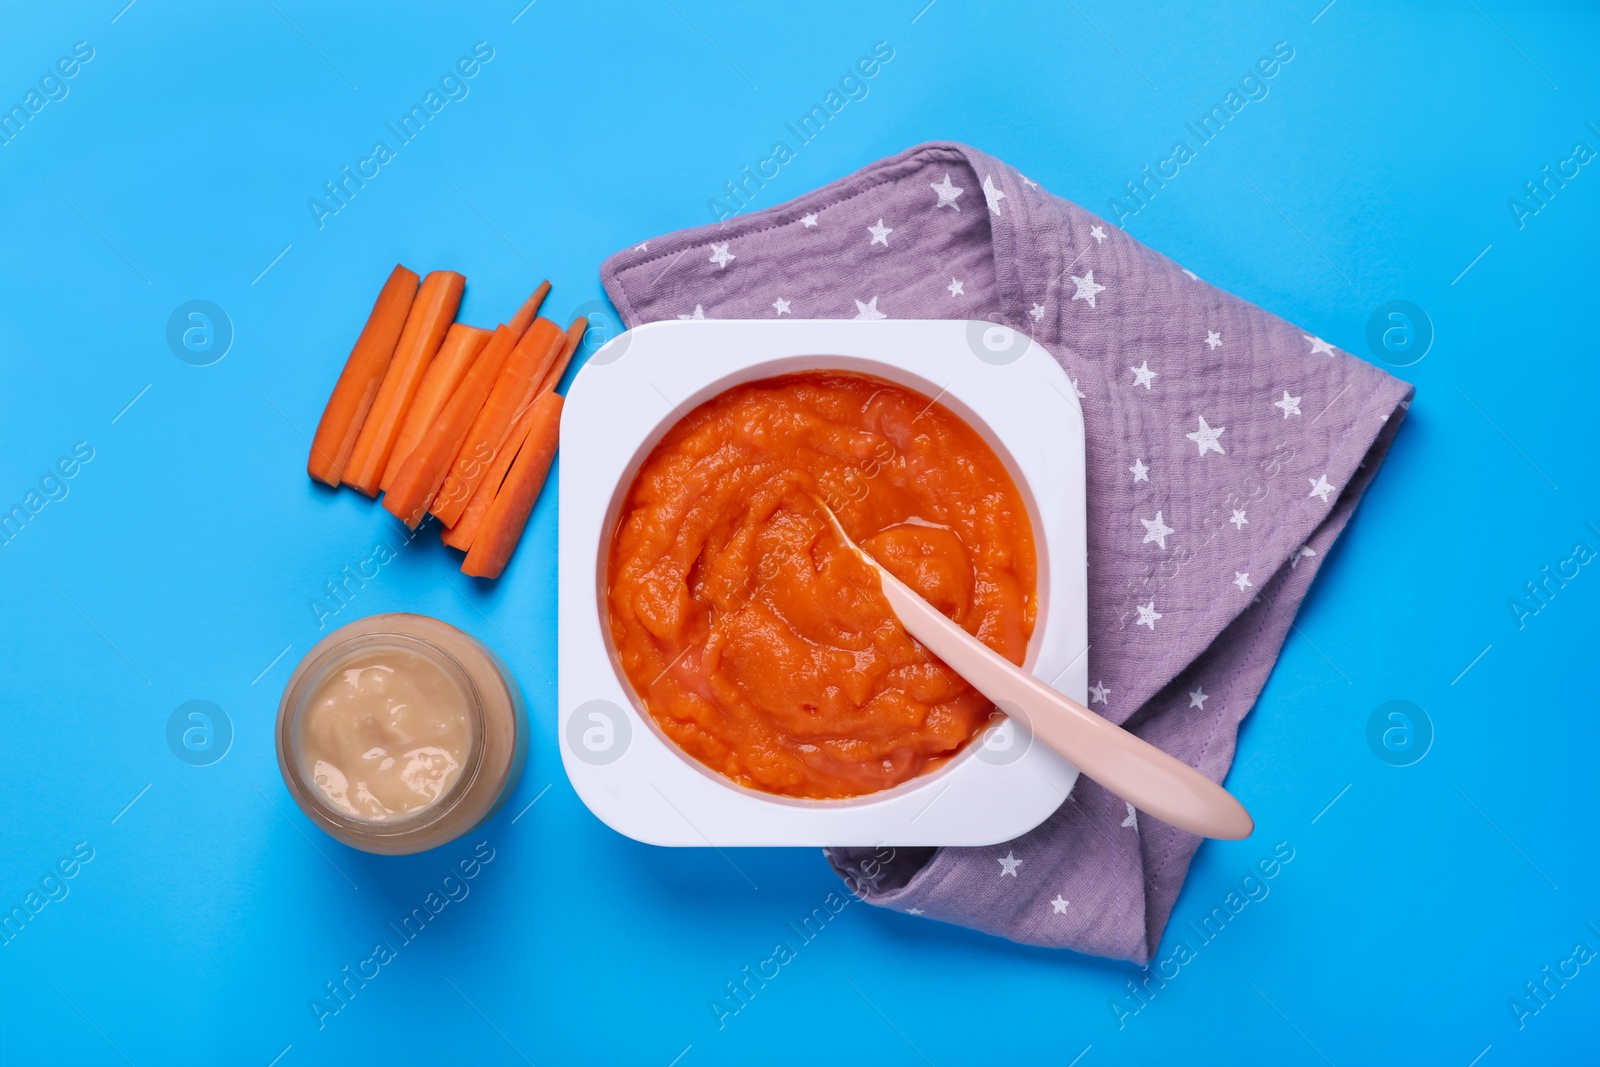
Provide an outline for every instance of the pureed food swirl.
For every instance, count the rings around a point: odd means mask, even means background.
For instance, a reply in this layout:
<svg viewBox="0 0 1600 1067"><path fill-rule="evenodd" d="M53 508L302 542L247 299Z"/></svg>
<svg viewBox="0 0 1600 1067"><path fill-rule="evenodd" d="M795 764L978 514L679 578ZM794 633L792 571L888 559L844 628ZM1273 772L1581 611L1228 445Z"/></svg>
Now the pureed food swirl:
<svg viewBox="0 0 1600 1067"><path fill-rule="evenodd" d="M817 503L826 500L849 535L893 574L1003 656L1021 664L1035 623L1037 603L1033 531L1021 498L1000 460L972 428L928 396L858 373L808 372L734 386L698 407L670 430L641 467L623 503L609 556L608 595L612 640L627 678L662 731L697 761L745 786L796 798L841 798L881 791L935 768L960 751L987 723L993 705L906 634L893 616L873 573L831 530Z"/></svg>

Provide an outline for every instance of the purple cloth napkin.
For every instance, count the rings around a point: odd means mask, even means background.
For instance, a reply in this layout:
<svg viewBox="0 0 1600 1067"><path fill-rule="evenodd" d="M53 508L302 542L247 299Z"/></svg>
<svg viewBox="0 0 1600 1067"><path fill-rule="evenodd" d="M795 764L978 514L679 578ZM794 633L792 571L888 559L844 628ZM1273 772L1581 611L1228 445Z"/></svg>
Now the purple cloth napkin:
<svg viewBox="0 0 1600 1067"><path fill-rule="evenodd" d="M602 282L626 325L671 318L985 318L1026 332L1056 356L1079 392L1087 425L1090 706L1220 782L1233 759L1237 729L1265 682L1306 589L1377 468L1410 401L1413 388L1261 309L1212 286L1082 208L1049 194L1008 165L961 144L929 142L781 206L649 241L607 259ZM1145 815L1083 778L1045 824L1009 843L988 847L829 850L833 867L870 903L991 932L1011 939L1144 963L1154 954L1199 840Z"/></svg>

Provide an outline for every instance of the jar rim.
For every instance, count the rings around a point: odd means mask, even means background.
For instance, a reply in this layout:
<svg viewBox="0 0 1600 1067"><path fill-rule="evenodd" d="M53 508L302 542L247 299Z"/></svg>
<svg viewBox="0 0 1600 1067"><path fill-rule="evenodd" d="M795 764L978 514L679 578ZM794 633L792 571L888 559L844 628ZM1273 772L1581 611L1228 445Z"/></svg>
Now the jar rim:
<svg viewBox="0 0 1600 1067"><path fill-rule="evenodd" d="M302 668L282 703L287 713L279 717L279 743L286 782L298 802L315 808L320 818L354 836L381 839L394 839L421 833L449 815L470 794L480 774L485 756L487 727L483 695L461 660L441 645L415 633L386 629L354 633L328 646ZM441 668L460 689L468 708L470 736L462 773L440 797L414 811L392 819L377 820L355 817L332 805L321 791L305 779L300 756L299 723L308 703L340 661L365 650L388 646L419 654Z"/></svg>

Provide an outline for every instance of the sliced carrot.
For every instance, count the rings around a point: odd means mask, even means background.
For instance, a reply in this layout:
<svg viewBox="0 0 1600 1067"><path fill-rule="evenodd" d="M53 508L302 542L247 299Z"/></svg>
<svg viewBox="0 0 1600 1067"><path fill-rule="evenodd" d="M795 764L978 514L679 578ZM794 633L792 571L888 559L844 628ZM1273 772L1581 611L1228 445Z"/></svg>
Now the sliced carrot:
<svg viewBox="0 0 1600 1067"><path fill-rule="evenodd" d="M525 440L534 421L538 405L530 403L512 424L501 447L494 457L467 505L454 525L442 531L441 542L464 552L468 550L510 468Z"/></svg>
<svg viewBox="0 0 1600 1067"><path fill-rule="evenodd" d="M563 331L548 319L537 318L506 362L494 387L465 438L444 482L428 509L447 526L453 526L468 503L479 482L502 447L510 426L532 400L565 341Z"/></svg>
<svg viewBox="0 0 1600 1067"><path fill-rule="evenodd" d="M478 530L461 568L469 576L495 578L501 574L514 552L545 481L559 442L560 417L565 398L551 390L539 396L532 408L533 415L526 438Z"/></svg>
<svg viewBox="0 0 1600 1067"><path fill-rule="evenodd" d="M352 453L344 481L370 496L376 496L396 438L427 367L437 351L459 306L466 279L454 271L434 271L427 275L417 293L381 385Z"/></svg>
<svg viewBox="0 0 1600 1067"><path fill-rule="evenodd" d="M442 532L441 539L444 544L465 551L469 550L474 538L518 451L522 446L533 420L535 406L530 404L512 425L502 446L456 523ZM580 315L568 328L564 345L539 388L538 395L553 391L559 383L586 330L588 320Z"/></svg>
<svg viewBox="0 0 1600 1067"><path fill-rule="evenodd" d="M512 425L503 444L455 525L447 528L441 534L442 543L464 551L468 551L533 423L536 405L530 404ZM577 348L581 344L588 320L580 315L569 327L563 347L538 390L538 397L553 391L559 383Z"/></svg>
<svg viewBox="0 0 1600 1067"><path fill-rule="evenodd" d="M314 437L307 467L309 475L334 487L339 486L367 415L384 378L418 288L418 274L397 264L383 287L328 400Z"/></svg>
<svg viewBox="0 0 1600 1067"><path fill-rule="evenodd" d="M509 357L517 346L517 335L509 326L501 324L438 416L403 463L383 500L384 507L414 529L419 525L450 470L451 466Z"/></svg>
<svg viewBox="0 0 1600 1067"><path fill-rule="evenodd" d="M390 487L401 465L423 434L432 424L492 335L492 331L477 328L460 323L452 323L436 355L427 367L396 439L379 486L385 491Z"/></svg>
<svg viewBox="0 0 1600 1067"><path fill-rule="evenodd" d="M587 317L578 316L567 329L565 343L560 353L548 372L538 391L540 394L552 391L558 386L574 354L582 342L588 323Z"/></svg>
<svg viewBox="0 0 1600 1067"><path fill-rule="evenodd" d="M550 290L550 282L546 280L540 284L509 321L508 324L520 334L524 333L533 322L543 302Z"/></svg>

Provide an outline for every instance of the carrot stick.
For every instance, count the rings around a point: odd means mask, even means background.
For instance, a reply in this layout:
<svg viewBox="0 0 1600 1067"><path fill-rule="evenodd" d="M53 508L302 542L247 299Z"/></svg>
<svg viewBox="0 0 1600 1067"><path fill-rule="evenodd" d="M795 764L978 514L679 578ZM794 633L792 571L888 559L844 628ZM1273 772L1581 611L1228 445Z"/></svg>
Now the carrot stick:
<svg viewBox="0 0 1600 1067"><path fill-rule="evenodd" d="M468 550L511 466L528 435L538 409L536 404L530 404L516 419L508 431L506 438L455 524L441 532L441 542L464 552Z"/></svg>
<svg viewBox="0 0 1600 1067"><path fill-rule="evenodd" d="M466 279L454 271L435 271L426 276L411 307L391 361L349 461L345 481L369 496L376 496L396 438L425 371L439 347L459 305Z"/></svg>
<svg viewBox="0 0 1600 1067"><path fill-rule="evenodd" d="M550 284L548 280L541 283L508 323L520 335L525 332L535 319L542 304L550 290Z"/></svg>
<svg viewBox="0 0 1600 1067"><path fill-rule="evenodd" d="M518 451L522 446L532 422L534 406L530 404L512 425L501 448L456 523L441 533L441 540L445 544L467 552L473 540ZM553 391L559 383L572 357L582 341L588 320L580 315L567 329L565 343L538 390L538 395Z"/></svg>
<svg viewBox="0 0 1600 1067"><path fill-rule="evenodd" d="M493 332L459 323L452 323L436 355L428 365L397 437L379 486L385 491L390 487L402 463L438 415L491 337Z"/></svg>
<svg viewBox="0 0 1600 1067"><path fill-rule="evenodd" d="M445 545L468 551L486 515L531 427L536 406L531 404L513 424L502 447L456 523L442 532L441 539ZM580 315L568 328L564 346L539 388L538 396L553 391L559 383L572 357L582 341L588 320Z"/></svg>
<svg viewBox="0 0 1600 1067"><path fill-rule="evenodd" d="M441 542L464 551L468 550L513 461L527 436L535 408L530 404L511 426L504 443L456 523L442 532ZM559 383L586 330L588 320L580 315L568 328L564 345L539 388L537 396L554 390Z"/></svg>
<svg viewBox="0 0 1600 1067"><path fill-rule="evenodd" d="M517 346L517 335L509 326L501 324L440 413L401 466L383 501L384 507L413 529L419 525L448 473L453 462L509 357Z"/></svg>
<svg viewBox="0 0 1600 1067"><path fill-rule="evenodd" d="M540 394L554 390L559 384L574 354L581 343L588 324L587 318L579 315L567 329L565 343L561 351L538 390Z"/></svg>
<svg viewBox="0 0 1600 1067"><path fill-rule="evenodd" d="M484 403L429 510L447 526L453 526L466 506L488 466L502 447L511 424L531 401L565 341L563 331L548 319L537 318L506 362L488 398Z"/></svg>
<svg viewBox="0 0 1600 1067"><path fill-rule="evenodd" d="M418 287L418 274L397 264L383 287L335 385L315 433L307 466L309 475L335 488L339 485L367 415L389 365Z"/></svg>
<svg viewBox="0 0 1600 1067"><path fill-rule="evenodd" d="M486 515L462 564L462 572L475 577L496 578L501 574L515 550L544 483L558 446L560 417L565 398L551 390L542 394L531 409L534 413L527 437Z"/></svg>

